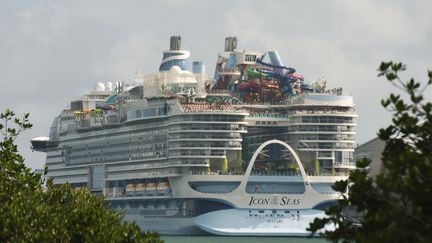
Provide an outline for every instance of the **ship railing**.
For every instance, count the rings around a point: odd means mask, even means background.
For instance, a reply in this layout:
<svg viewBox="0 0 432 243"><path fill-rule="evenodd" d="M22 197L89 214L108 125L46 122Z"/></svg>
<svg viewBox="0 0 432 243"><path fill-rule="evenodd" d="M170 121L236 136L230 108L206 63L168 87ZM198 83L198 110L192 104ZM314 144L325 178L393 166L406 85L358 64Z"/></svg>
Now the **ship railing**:
<svg viewBox="0 0 432 243"><path fill-rule="evenodd" d="M158 196L156 197L165 196L167 197L172 196L172 193L171 188L161 189L152 189L154 188L149 189L145 188L141 189L130 188L129 189L127 185L126 187L107 187L103 189L103 193L105 197L109 198L130 197L138 196L141 197L151 197Z"/></svg>
<svg viewBox="0 0 432 243"><path fill-rule="evenodd" d="M330 141L353 141L355 140L354 135L350 135L349 133L346 137L337 137L333 135L335 134L323 134L319 136L319 137L315 135L305 134L306 135L301 135L299 136L299 140L306 143L306 142L323 141L325 140Z"/></svg>
<svg viewBox="0 0 432 243"><path fill-rule="evenodd" d="M189 175L243 175L244 173L244 171L238 170L230 170L225 172L223 171L211 171L193 170L189 170Z"/></svg>
<svg viewBox="0 0 432 243"><path fill-rule="evenodd" d="M249 117L260 118L288 118L288 114L277 113L263 112L250 112L249 115Z"/></svg>
<svg viewBox="0 0 432 243"><path fill-rule="evenodd" d="M103 191L103 195L106 197L121 197L125 195L125 188L121 187L113 187L111 188L104 188Z"/></svg>
<svg viewBox="0 0 432 243"><path fill-rule="evenodd" d="M172 156L225 156L226 154L225 152L221 151L209 151L211 152L205 151L192 151L188 150L186 151L182 151L170 154Z"/></svg>
<svg viewBox="0 0 432 243"><path fill-rule="evenodd" d="M284 105L299 104L303 104L304 102L304 95L298 95L300 96L295 96L297 97L287 99L280 102L280 105Z"/></svg>
<svg viewBox="0 0 432 243"><path fill-rule="evenodd" d="M343 129L339 129L336 127L335 126L337 125L331 125L335 127L331 127L328 128L324 127L317 127L321 125L317 125L313 126L304 126L299 128L301 129L294 128L288 131L291 132L340 132L355 132L355 129L353 128ZM324 123L323 125L325 125Z"/></svg>
<svg viewBox="0 0 432 243"><path fill-rule="evenodd" d="M354 145L352 144L346 145L342 144L337 146L335 145L326 145L320 144L319 146L308 144L309 145L304 145L300 144L298 147L298 149L304 149L308 150L319 149L354 149ZM342 140L334 140L333 144L334 143L336 143Z"/></svg>
<svg viewBox="0 0 432 243"><path fill-rule="evenodd" d="M304 95L299 95L297 96L288 98L284 100L280 100L264 101L256 101L258 100L252 101L244 101L239 105L242 106L281 106L295 104L303 104L304 102Z"/></svg>
<svg viewBox="0 0 432 243"><path fill-rule="evenodd" d="M144 193L138 194L139 193L132 195L119 195L115 196L111 195L106 195L104 196L108 199L117 198L131 198L135 197L144 198L168 198L172 197L172 194L164 194L148 193Z"/></svg>
<svg viewBox="0 0 432 243"><path fill-rule="evenodd" d="M173 145L169 148L203 148L210 147L214 149L217 148L227 148L225 147L234 148L240 147L242 146L241 142L234 142L230 141L226 143L224 142L211 142L204 144L200 142L200 143L195 142L189 143L182 143L177 146Z"/></svg>
<svg viewBox="0 0 432 243"><path fill-rule="evenodd" d="M305 192L303 191L278 191L262 189L258 189L256 192L255 189L249 189L249 187L246 191L251 194L302 194Z"/></svg>
<svg viewBox="0 0 432 243"><path fill-rule="evenodd" d="M77 121L76 122L76 128L79 129L89 129L90 127L90 119L81 119Z"/></svg>
<svg viewBox="0 0 432 243"><path fill-rule="evenodd" d="M345 167L343 166L355 167L356 165L356 163L352 161L353 162L337 162L335 163L335 167Z"/></svg>
<svg viewBox="0 0 432 243"><path fill-rule="evenodd" d="M105 122L103 118L88 118L84 119L81 119L76 122L76 128L79 129L87 129L101 127L105 125Z"/></svg>
<svg viewBox="0 0 432 243"><path fill-rule="evenodd" d="M90 121L90 126L93 127L100 127L105 125L105 121L104 117L93 117L95 118L91 118Z"/></svg>
<svg viewBox="0 0 432 243"><path fill-rule="evenodd" d="M260 118L288 118L290 114L291 115L297 115L316 114L321 114L325 115L329 114L348 115L356 115L355 111L320 111L300 110L302 111L298 111L286 113L282 113L262 112L249 112L249 117Z"/></svg>
<svg viewBox="0 0 432 243"><path fill-rule="evenodd" d="M93 117L76 120L76 129L87 129L101 127L108 125L115 125L120 124L120 116L117 114L108 114L110 115L106 115L99 117Z"/></svg>
<svg viewBox="0 0 432 243"><path fill-rule="evenodd" d="M279 105L282 103L278 102L267 102L256 101L252 102L243 102L239 105L242 106L266 106L275 105Z"/></svg>
<svg viewBox="0 0 432 243"><path fill-rule="evenodd" d="M348 176L349 174L349 172L344 172L338 171L340 172L318 172L320 173L310 172L306 174L309 176Z"/></svg>
<svg viewBox="0 0 432 243"><path fill-rule="evenodd" d="M214 171L193 170L189 170L189 175L210 175L208 176L215 175L244 175L245 172L240 170L230 170L225 172L220 170ZM250 175L253 176L287 176L300 177L302 176L300 172L298 171L276 171L272 172L256 171L252 171ZM306 174L309 176L348 176L348 172L321 172L317 173L313 172L307 172Z"/></svg>
<svg viewBox="0 0 432 243"><path fill-rule="evenodd" d="M220 104L218 103L211 103L213 104L207 103L180 103L181 110L184 112L204 112L209 111L214 112L218 112L235 111L235 110L231 104L227 103Z"/></svg>
<svg viewBox="0 0 432 243"><path fill-rule="evenodd" d="M111 115L106 115L105 117L105 121L107 125L115 125L120 123L120 119L121 120L119 115L117 114L109 114Z"/></svg>
<svg viewBox="0 0 432 243"><path fill-rule="evenodd" d="M113 189L111 188L104 188L103 191L103 195L106 197L113 197Z"/></svg>
<svg viewBox="0 0 432 243"><path fill-rule="evenodd" d="M354 109L350 109L350 110L343 111L339 110L297 110L293 112L292 112L289 114L296 115L315 114L340 114L344 115L345 114L352 115L356 115L356 113Z"/></svg>
<svg viewBox="0 0 432 243"><path fill-rule="evenodd" d="M124 197L155 197L155 196L159 197L164 196L168 197L172 196L172 194L171 190L149 190L151 191L146 190L142 190L140 191L130 191L125 194Z"/></svg>
<svg viewBox="0 0 432 243"><path fill-rule="evenodd" d="M147 106L147 99L133 99L135 100L130 100L130 101L126 103L126 111L129 111L142 108Z"/></svg>
<svg viewBox="0 0 432 243"><path fill-rule="evenodd" d="M192 136L178 135L176 135L170 136L170 140L180 139L184 140L193 139L240 139L242 138L241 135L236 133L227 135L219 136L205 134L203 135L197 133Z"/></svg>
<svg viewBox="0 0 432 243"><path fill-rule="evenodd" d="M251 171L251 176L301 176L301 175L300 171L288 170L286 171L272 171L268 172L264 171Z"/></svg>

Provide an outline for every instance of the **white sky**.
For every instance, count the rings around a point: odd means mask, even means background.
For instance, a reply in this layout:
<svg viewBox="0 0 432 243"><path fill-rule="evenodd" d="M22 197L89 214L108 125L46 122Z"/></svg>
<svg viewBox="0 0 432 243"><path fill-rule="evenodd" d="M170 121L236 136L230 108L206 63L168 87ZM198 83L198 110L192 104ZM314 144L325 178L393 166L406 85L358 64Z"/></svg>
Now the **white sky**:
<svg viewBox="0 0 432 243"><path fill-rule="evenodd" d="M182 35L182 47L191 51L193 60L205 61L207 71L213 75L217 53L223 50L225 36L238 36L238 48L250 50L278 50L285 64L293 67L309 81L324 76L328 81L328 87L342 87L354 96L359 116L357 133L357 143L362 143L374 137L379 128L386 126L390 121L390 114L381 107L380 100L397 90L386 81L377 77L377 68L381 61L394 60L401 61L409 65L404 77L414 77L419 80L426 81L426 70L432 66L432 1L342 1L219 1L190 0L180 1L29 1L0 1L0 111L10 108L18 114L29 112L33 128L22 134L18 140L19 149L26 159L27 165L33 168L42 168L46 154L31 151L29 141L32 137L47 136L52 120L71 100L93 89L97 82L127 80L140 68L147 74L156 73L161 60L162 51L169 48L169 36L176 34ZM427 94L429 101L432 96L430 90Z"/></svg>

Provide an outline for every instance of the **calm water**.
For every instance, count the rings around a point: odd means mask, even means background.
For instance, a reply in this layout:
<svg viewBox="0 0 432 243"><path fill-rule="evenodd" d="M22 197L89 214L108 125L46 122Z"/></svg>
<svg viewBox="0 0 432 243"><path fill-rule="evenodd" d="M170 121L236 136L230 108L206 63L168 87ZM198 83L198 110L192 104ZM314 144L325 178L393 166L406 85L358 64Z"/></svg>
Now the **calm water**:
<svg viewBox="0 0 432 243"><path fill-rule="evenodd" d="M322 243L327 242L321 238L306 238L284 237L233 237L211 236L162 236L161 238L167 243L190 243L188 242L195 243L216 243L220 242L225 243L259 243L263 242L267 243L286 242L295 243L293 242L306 243Z"/></svg>

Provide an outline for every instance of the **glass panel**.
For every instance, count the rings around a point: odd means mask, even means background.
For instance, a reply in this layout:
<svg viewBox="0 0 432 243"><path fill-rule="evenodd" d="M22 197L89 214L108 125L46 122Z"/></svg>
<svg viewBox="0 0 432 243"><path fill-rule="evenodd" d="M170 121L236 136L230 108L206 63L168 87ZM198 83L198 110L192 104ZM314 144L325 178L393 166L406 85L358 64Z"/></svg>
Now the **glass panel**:
<svg viewBox="0 0 432 243"><path fill-rule="evenodd" d="M103 170L102 166L92 166L90 170L91 172L91 189L102 189L103 171Z"/></svg>

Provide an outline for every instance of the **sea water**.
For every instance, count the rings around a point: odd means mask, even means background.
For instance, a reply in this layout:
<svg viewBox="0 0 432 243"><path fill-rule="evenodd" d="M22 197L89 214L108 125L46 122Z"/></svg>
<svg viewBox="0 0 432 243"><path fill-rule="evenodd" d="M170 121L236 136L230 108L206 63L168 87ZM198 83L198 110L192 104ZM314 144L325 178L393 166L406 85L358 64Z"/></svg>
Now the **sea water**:
<svg viewBox="0 0 432 243"><path fill-rule="evenodd" d="M322 238L311 238L289 237L234 237L212 236L160 236L166 243L220 243L218 242L227 243L262 243L260 242L268 243L266 242L273 243L280 243L284 242L295 243L323 243L327 241Z"/></svg>

